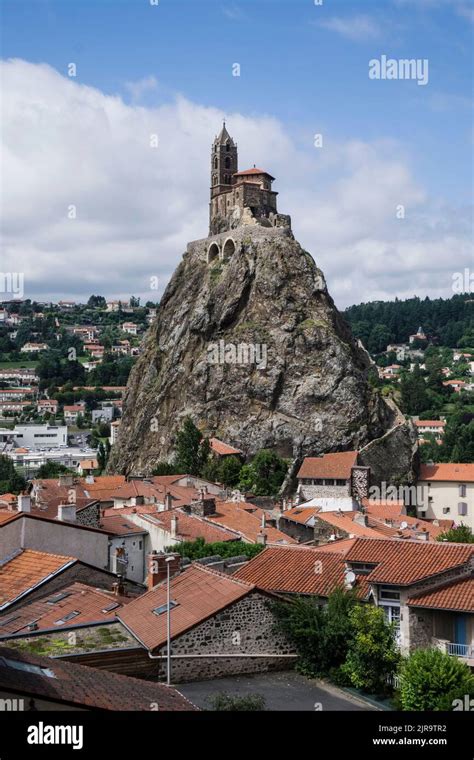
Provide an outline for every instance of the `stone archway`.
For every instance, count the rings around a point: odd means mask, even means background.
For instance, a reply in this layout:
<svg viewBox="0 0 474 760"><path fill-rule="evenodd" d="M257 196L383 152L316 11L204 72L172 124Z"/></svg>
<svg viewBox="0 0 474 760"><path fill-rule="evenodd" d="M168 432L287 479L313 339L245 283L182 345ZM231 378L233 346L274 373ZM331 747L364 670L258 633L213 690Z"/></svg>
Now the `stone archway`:
<svg viewBox="0 0 474 760"><path fill-rule="evenodd" d="M220 253L219 248L216 242L212 242L208 249L207 256L207 263L209 264L215 259L219 257Z"/></svg>
<svg viewBox="0 0 474 760"><path fill-rule="evenodd" d="M222 259L225 260L229 258L235 253L236 247L235 242L232 238L228 238L225 242L222 251Z"/></svg>

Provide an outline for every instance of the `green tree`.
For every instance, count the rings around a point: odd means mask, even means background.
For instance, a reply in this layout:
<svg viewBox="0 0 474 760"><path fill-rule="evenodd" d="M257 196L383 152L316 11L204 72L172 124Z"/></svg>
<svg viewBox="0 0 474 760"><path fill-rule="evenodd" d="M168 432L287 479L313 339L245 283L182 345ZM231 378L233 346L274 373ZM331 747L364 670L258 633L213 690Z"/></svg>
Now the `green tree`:
<svg viewBox="0 0 474 760"><path fill-rule="evenodd" d="M15 469L13 462L10 458L4 455L0 455L0 493L10 493L19 494L26 486L26 481Z"/></svg>
<svg viewBox="0 0 474 760"><path fill-rule="evenodd" d="M402 374L400 385L403 409L409 414L419 414L429 407L429 401L425 382L418 363L414 368L413 372L406 372Z"/></svg>
<svg viewBox="0 0 474 760"><path fill-rule="evenodd" d="M327 604L323 607L314 599L299 598L289 603L275 603L271 606L277 621L277 626L294 644L300 657L298 665L299 670L309 675L330 675L340 680L340 667L345 661L349 645L354 633L349 613L356 603L355 592L336 589L329 595Z"/></svg>
<svg viewBox="0 0 474 760"><path fill-rule="evenodd" d="M443 532L437 536L436 540L441 542L470 543L474 543L474 536L469 526L464 525L460 525Z"/></svg>
<svg viewBox="0 0 474 760"><path fill-rule="evenodd" d="M91 295L88 300L87 305L88 307L96 309L102 309L106 307L106 301L105 297L98 295Z"/></svg>
<svg viewBox="0 0 474 760"><path fill-rule="evenodd" d="M207 463L210 453L210 445L208 439L203 439L203 435L194 424L190 418L186 417L183 423L182 429L177 433L176 444L176 464L180 469L184 473L197 476L201 475Z"/></svg>
<svg viewBox="0 0 474 760"><path fill-rule="evenodd" d="M57 477L63 474L73 474L74 471L59 463L51 461L49 461L42 465L41 465L36 474L36 478L41 479L48 479Z"/></svg>
<svg viewBox="0 0 474 760"><path fill-rule="evenodd" d="M223 558L228 558L242 555L251 559L262 551L265 548L260 544L250 544L240 541L234 541L206 543L204 538L199 538L191 542L182 542L165 548L167 552L179 553L182 557L186 557L192 560L196 560L211 556L219 556Z"/></svg>
<svg viewBox="0 0 474 760"><path fill-rule="evenodd" d="M157 462L152 472L152 476L168 475L181 474L179 470L174 464L166 462Z"/></svg>
<svg viewBox="0 0 474 760"><path fill-rule="evenodd" d="M271 605L271 609L276 619L276 627L285 634L294 645L299 655L299 659L296 667L299 671L308 675L324 675L327 671L327 657L328 653L324 651L322 644L325 639L326 618L322 608L316 599L299 597L289 602L276 602Z"/></svg>
<svg viewBox="0 0 474 760"><path fill-rule="evenodd" d="M277 494L286 475L288 467L287 462L281 458L273 450L263 449L256 454L250 465L244 465L241 469L240 473L239 488L245 491L251 491L257 496L273 496Z"/></svg>
<svg viewBox="0 0 474 760"><path fill-rule="evenodd" d="M354 629L354 635L349 644L347 658L341 669L355 687L377 695L384 695L390 691L389 681L395 673L399 660L395 637L395 629L393 625L388 623L381 608L370 605L357 605L349 612L349 617Z"/></svg>
<svg viewBox="0 0 474 760"><path fill-rule="evenodd" d="M218 476L218 482L229 488L237 485L239 481L240 473L242 466L240 459L236 456L227 456L222 458L222 461L219 463L217 472Z"/></svg>
<svg viewBox="0 0 474 760"><path fill-rule="evenodd" d="M403 710L426 711L452 710L454 699L464 699L466 694L470 698L474 696L474 676L467 665L437 648L428 648L415 651L402 661L400 671L399 699Z"/></svg>
<svg viewBox="0 0 474 760"><path fill-rule="evenodd" d="M102 441L100 441L98 446L97 453L97 460L99 469L102 471L105 469L107 462L107 457L106 450Z"/></svg>

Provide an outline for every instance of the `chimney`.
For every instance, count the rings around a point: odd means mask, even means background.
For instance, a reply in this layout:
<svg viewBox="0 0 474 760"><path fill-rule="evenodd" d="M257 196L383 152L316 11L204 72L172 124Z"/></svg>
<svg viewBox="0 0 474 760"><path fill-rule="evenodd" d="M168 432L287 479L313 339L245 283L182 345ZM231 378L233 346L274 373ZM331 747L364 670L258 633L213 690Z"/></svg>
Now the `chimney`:
<svg viewBox="0 0 474 760"><path fill-rule="evenodd" d="M367 515L360 512L357 512L354 516L353 521L359 525L366 527L368 526L368 517Z"/></svg>
<svg viewBox="0 0 474 760"><path fill-rule="evenodd" d="M76 521L76 504L60 504L58 508L57 518L59 521L74 522Z"/></svg>
<svg viewBox="0 0 474 760"><path fill-rule="evenodd" d="M117 596L125 596L125 587L123 581L123 576L119 574L117 577L117 581L115 581L112 585L112 590L114 595Z"/></svg>
<svg viewBox="0 0 474 760"><path fill-rule="evenodd" d="M265 529L266 525L266 516L265 512L263 512L261 520L261 527L262 531Z"/></svg>
<svg viewBox="0 0 474 760"><path fill-rule="evenodd" d="M176 515L172 515L171 518L171 537L175 539L177 539L176 538L178 534L178 518Z"/></svg>
<svg viewBox="0 0 474 760"><path fill-rule="evenodd" d="M192 501L190 504L190 513L201 517L205 517L216 514L216 501L214 497L210 497L204 498L205 497Z"/></svg>
<svg viewBox="0 0 474 760"><path fill-rule="evenodd" d="M166 492L164 502L165 507L165 511L169 510L173 508L173 498L170 492Z"/></svg>
<svg viewBox="0 0 474 760"><path fill-rule="evenodd" d="M361 501L369 496L370 480L370 467L356 465L351 468L350 491L350 495L356 500Z"/></svg>
<svg viewBox="0 0 474 760"><path fill-rule="evenodd" d="M85 479L86 484L93 484L95 481L94 477L92 474L88 474Z"/></svg>
<svg viewBox="0 0 474 760"><path fill-rule="evenodd" d="M429 541L429 534L427 530L422 530L416 533L416 537L418 540L425 541Z"/></svg>
<svg viewBox="0 0 474 760"><path fill-rule="evenodd" d="M167 568L166 557L173 557L173 561L169 563L171 577L180 572L181 556L178 554L171 554L159 553L154 551L147 555L147 566L148 570L147 579L147 587L149 591L162 581L166 579L167 575Z"/></svg>
<svg viewBox="0 0 474 760"><path fill-rule="evenodd" d="M262 530L261 529L257 536L256 541L257 544L263 545L265 546L267 542L267 537L266 533Z"/></svg>
<svg viewBox="0 0 474 760"><path fill-rule="evenodd" d="M31 499L29 495L21 494L17 497L18 512L29 513L31 512Z"/></svg>

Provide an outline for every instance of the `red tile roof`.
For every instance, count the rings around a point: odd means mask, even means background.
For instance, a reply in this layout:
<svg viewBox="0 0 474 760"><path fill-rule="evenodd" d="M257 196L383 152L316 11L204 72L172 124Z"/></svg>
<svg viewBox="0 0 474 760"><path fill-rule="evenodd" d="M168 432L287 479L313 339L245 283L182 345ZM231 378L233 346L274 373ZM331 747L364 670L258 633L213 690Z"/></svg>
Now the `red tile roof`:
<svg viewBox="0 0 474 760"><path fill-rule="evenodd" d="M189 711L198 709L174 688L151 682L68 662L1 647L0 652L0 689L4 691L70 705L85 709L121 711L150 711L157 705L159 711ZM13 663L24 663L41 668L42 672L33 672L17 667L12 667Z"/></svg>
<svg viewBox="0 0 474 760"><path fill-rule="evenodd" d="M206 519L238 533L246 540L252 543L256 542L258 537L262 530L262 518L266 514L264 510L246 502L224 502L218 501L216 504L216 515L208 516ZM295 540L281 531L271 526L267 525L263 530L267 537L268 543L272 543L295 544Z"/></svg>
<svg viewBox="0 0 474 760"><path fill-rule="evenodd" d="M428 542L413 540L395 541L388 539L358 538L351 550L346 553L346 561L350 563L357 563L376 564L375 568L367 577L370 582L383 583L394 585L409 585L424 579L467 564L474 555L474 545L463 544Z"/></svg>
<svg viewBox="0 0 474 760"><path fill-rule="evenodd" d="M415 420L414 422L416 427L437 427L442 428L446 426L446 422L445 421L435 420Z"/></svg>
<svg viewBox="0 0 474 760"><path fill-rule="evenodd" d="M67 628L71 626L88 625L95 622L108 623L115 621L117 611L125 604L131 601L131 597L118 597L113 594L86 585L82 583L73 583L21 607L14 612L6 610L0 617L0 637L27 631L27 626L34 621L38 630ZM68 621L60 622L71 612L79 612L71 620L68 626Z"/></svg>
<svg viewBox="0 0 474 760"><path fill-rule="evenodd" d="M29 549L25 549L17 552L9 558L4 559L0 567L0 608L5 607L35 587L67 567L69 565L76 562L76 558L36 551Z"/></svg>
<svg viewBox="0 0 474 760"><path fill-rule="evenodd" d="M225 575L194 562L191 566L171 579L171 600L177 603L171 609L171 638L175 638L250 593L254 587L250 584L240 581L234 576ZM148 650L154 650L166 644L166 630L167 622L166 605L167 593L166 582L162 582L151 590L134 600L118 613L119 619ZM153 610L162 606L166 607L164 614L155 614Z"/></svg>
<svg viewBox="0 0 474 760"><path fill-rule="evenodd" d="M467 612L474 614L474 577L470 576L453 582L440 588L409 598L407 602L408 606Z"/></svg>
<svg viewBox="0 0 474 760"><path fill-rule="evenodd" d="M157 513L151 516L151 521L166 531L171 533L171 520L173 516L178 519L177 526L177 539L184 541L193 541L199 538L203 538L206 543L241 540L241 536L236 532L211 523L205 519L192 515L188 515L180 509L173 509Z"/></svg>
<svg viewBox="0 0 474 760"><path fill-rule="evenodd" d="M253 168L241 171L234 173L233 177L234 176L239 177L237 176L259 175L265 175L269 176L272 180L274 177L264 170L260 168L253 167Z"/></svg>
<svg viewBox="0 0 474 760"><path fill-rule="evenodd" d="M242 451L216 438L212 438L209 440L212 451L220 456L230 455L234 455L238 456L242 454Z"/></svg>
<svg viewBox="0 0 474 760"><path fill-rule="evenodd" d="M109 514L101 518L100 527L112 535L143 534L147 532L145 528L140 527L120 514L115 514L111 515Z"/></svg>
<svg viewBox="0 0 474 760"><path fill-rule="evenodd" d="M396 531L380 524L378 531L369 525L363 525L355 520L356 515L361 513L345 511L339 512L329 511L318 513L318 519L332 526L337 530L341 530L351 536L359 536L372 537L376 538L380 529L391 535L395 535Z"/></svg>
<svg viewBox="0 0 474 760"><path fill-rule="evenodd" d="M320 457L306 457L303 462L297 476L299 478L316 478L341 479L348 480L351 476L351 468L357 464L357 451L342 452L325 454Z"/></svg>
<svg viewBox="0 0 474 760"><path fill-rule="evenodd" d="M438 481L461 482L474 482L474 463L469 464L459 463L443 463L431 465L422 464L420 470L419 481Z"/></svg>
<svg viewBox="0 0 474 760"><path fill-rule="evenodd" d="M283 512L282 513L281 517L304 525L313 517L319 514L321 510L320 507L301 507L297 506Z"/></svg>
<svg viewBox="0 0 474 760"><path fill-rule="evenodd" d="M341 539L334 541L328 543L317 547L319 552L338 553L345 555L352 547L357 539L353 538L347 538L345 539Z"/></svg>
<svg viewBox="0 0 474 760"><path fill-rule="evenodd" d="M337 552L336 547L330 552L308 547L268 547L238 570L233 576L269 591L280 593L308 594L326 597L336 588L343 586L345 565L343 554ZM360 598L365 598L368 592L368 587L365 578L361 577L357 581L355 588Z"/></svg>
<svg viewBox="0 0 474 760"><path fill-rule="evenodd" d="M396 517L404 514L405 508L403 500L377 500L370 498L362 498L361 503L367 514L377 519L384 518Z"/></svg>

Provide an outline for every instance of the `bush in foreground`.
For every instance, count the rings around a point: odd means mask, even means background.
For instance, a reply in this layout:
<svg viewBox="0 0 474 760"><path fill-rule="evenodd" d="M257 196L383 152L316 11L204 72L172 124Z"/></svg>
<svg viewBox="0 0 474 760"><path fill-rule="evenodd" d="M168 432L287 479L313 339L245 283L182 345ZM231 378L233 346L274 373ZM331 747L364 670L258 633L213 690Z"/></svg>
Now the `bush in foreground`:
<svg viewBox="0 0 474 760"><path fill-rule="evenodd" d="M403 660L400 671L399 700L402 710L425 711L431 711L452 710L454 699L463 699L467 694L470 698L474 696L474 678L468 666L461 662L455 657L449 655L436 648L428 648L415 651Z"/></svg>

